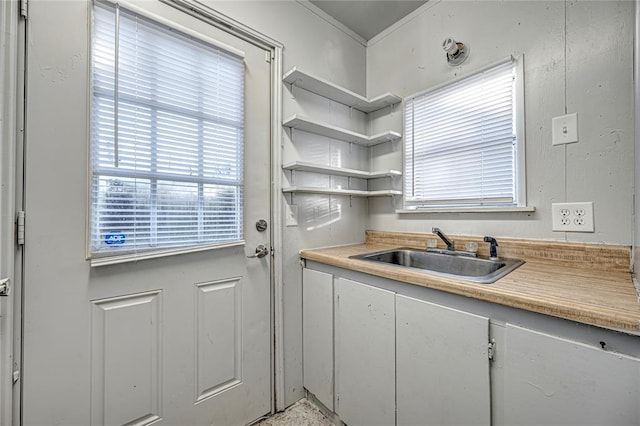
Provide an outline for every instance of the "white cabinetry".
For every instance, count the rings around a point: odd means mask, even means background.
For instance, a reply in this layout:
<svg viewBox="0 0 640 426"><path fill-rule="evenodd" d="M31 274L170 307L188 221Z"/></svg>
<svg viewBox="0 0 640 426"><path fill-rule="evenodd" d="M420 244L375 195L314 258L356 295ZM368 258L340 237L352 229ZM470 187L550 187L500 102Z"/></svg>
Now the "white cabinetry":
<svg viewBox="0 0 640 426"><path fill-rule="evenodd" d="M397 425L491 425L491 410L488 348L489 336L489 319L409 297L396 294Z"/></svg>
<svg viewBox="0 0 640 426"><path fill-rule="evenodd" d="M314 394L316 398L328 408L334 410L334 348L333 335L334 330L333 323L333 275L304 268L303 273L303 380L305 388Z"/></svg>
<svg viewBox="0 0 640 426"><path fill-rule="evenodd" d="M295 68L284 75L283 82L293 88L295 86L365 113L373 112L400 102L401 97L388 93L369 100L347 89ZM291 139L295 139L294 130L311 133L340 141L368 147L387 142L392 142L401 138L401 133L391 130L372 135L368 135L298 114L294 115L284 120L283 125L291 130ZM391 187L394 179L402 174L400 170L358 170L336 166L329 164L318 164L302 160L284 163L282 168L290 172L290 182L294 181L295 171L300 171L368 180L370 179L389 178ZM364 197L401 195L402 191L391 188L372 191L359 188L355 189L349 187L336 189L311 186L300 186L293 183L282 190L286 193L308 193L357 196Z"/></svg>
<svg viewBox="0 0 640 426"><path fill-rule="evenodd" d="M305 387L349 425L487 425L491 424L522 425L640 425L640 338L584 325L569 324L563 320L520 312L511 308L501 311L493 306L452 295L445 297L435 295L438 305L429 301L428 291L408 291L413 297L402 294L405 285L356 273L346 274L350 279L305 268L303 306L305 323L303 328ZM496 339L497 360L489 361L489 342ZM568 339L568 335L594 343L590 345ZM503 319L509 316L520 322L520 326L513 325ZM543 327L547 333L526 328L522 326Z"/></svg>
<svg viewBox="0 0 640 426"><path fill-rule="evenodd" d="M600 347L591 346L513 325L507 324L506 330L504 415L506 425L538 424L577 425L640 425L640 359L607 351Z"/></svg>
<svg viewBox="0 0 640 426"><path fill-rule="evenodd" d="M351 426L394 425L395 419L395 293L345 279L339 278L335 280L336 298L336 391L337 397L336 412L342 421Z"/></svg>

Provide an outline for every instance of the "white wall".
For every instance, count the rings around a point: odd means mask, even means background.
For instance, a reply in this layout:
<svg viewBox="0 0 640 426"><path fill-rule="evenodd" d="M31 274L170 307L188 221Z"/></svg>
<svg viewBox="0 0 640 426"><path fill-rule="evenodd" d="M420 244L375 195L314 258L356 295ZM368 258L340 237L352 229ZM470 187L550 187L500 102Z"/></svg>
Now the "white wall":
<svg viewBox="0 0 640 426"><path fill-rule="evenodd" d="M206 3L216 10L284 44L283 71L287 71L295 66L364 95L366 82L366 53L365 46L319 16L303 4L293 1L215 1ZM301 270L298 253L304 248L363 242L367 212L367 200L313 195L282 196L282 203L298 205L298 227L284 227L283 239L284 243L284 269L283 273L284 301L285 404L289 405L303 397L302 376L302 313ZM282 162L302 160L354 168L366 168L366 152L363 148L297 131L293 138L287 131L282 142ZM295 87L285 87L282 94L284 118L297 113L362 132L366 128L363 114ZM298 172L292 177L290 173L284 174L283 185L346 186L346 179ZM363 181L352 184L367 184Z"/></svg>
<svg viewBox="0 0 640 426"><path fill-rule="evenodd" d="M384 200L370 200L369 228L383 230L429 232L432 226L439 226L450 234L487 235L527 238L631 244L633 228L634 134L633 50L634 30L634 3L630 1L441 1L428 3L414 19L382 37L372 40L368 49L367 72L369 96L388 91L406 96L473 71L510 55L525 54L526 167L528 203L537 209L534 214L435 214L397 215L394 210L401 207L401 199L394 205ZM551 231L551 202L594 201L595 233L559 233ZM566 112L578 112L580 142L576 144L551 147L551 119ZM471 45L470 58L458 68L448 66L440 44L447 35ZM398 167L402 164L401 143L391 152L382 153L377 159L381 167ZM376 127L390 126L401 130L402 113L400 107L395 114L377 120Z"/></svg>

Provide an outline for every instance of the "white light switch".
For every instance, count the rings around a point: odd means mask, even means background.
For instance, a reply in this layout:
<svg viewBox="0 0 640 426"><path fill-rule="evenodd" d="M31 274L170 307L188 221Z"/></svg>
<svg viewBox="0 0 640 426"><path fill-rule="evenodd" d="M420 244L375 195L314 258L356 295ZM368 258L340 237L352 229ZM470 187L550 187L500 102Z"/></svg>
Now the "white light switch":
<svg viewBox="0 0 640 426"><path fill-rule="evenodd" d="M552 145L568 144L578 142L578 136L577 113L574 113L566 115L552 118Z"/></svg>

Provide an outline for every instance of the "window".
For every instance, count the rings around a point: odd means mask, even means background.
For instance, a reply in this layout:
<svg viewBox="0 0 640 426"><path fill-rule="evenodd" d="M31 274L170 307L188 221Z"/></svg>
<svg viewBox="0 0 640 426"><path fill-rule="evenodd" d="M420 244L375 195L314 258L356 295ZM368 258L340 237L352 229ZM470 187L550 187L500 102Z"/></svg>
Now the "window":
<svg viewBox="0 0 640 426"><path fill-rule="evenodd" d="M409 98L405 100L405 131L404 182L405 204L408 209L488 207L516 207L525 205L522 68L520 60L511 59L465 78Z"/></svg>
<svg viewBox="0 0 640 426"><path fill-rule="evenodd" d="M150 250L214 245L243 240L243 181L244 63L241 57L205 41L162 25L114 4L95 2L92 49L92 85L90 248L91 257L139 252Z"/></svg>

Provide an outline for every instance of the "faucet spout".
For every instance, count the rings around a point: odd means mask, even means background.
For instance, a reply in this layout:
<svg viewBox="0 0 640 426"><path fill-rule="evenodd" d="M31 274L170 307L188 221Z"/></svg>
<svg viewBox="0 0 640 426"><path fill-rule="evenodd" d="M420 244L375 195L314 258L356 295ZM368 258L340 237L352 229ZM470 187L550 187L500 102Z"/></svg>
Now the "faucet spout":
<svg viewBox="0 0 640 426"><path fill-rule="evenodd" d="M490 259L493 260L498 260L497 251L498 244L495 238L487 236L484 237L484 242L490 243Z"/></svg>
<svg viewBox="0 0 640 426"><path fill-rule="evenodd" d="M454 251L455 251L454 244L454 242L447 237L439 228L433 226L432 231L435 235L436 235L446 244L447 248L447 250Z"/></svg>

